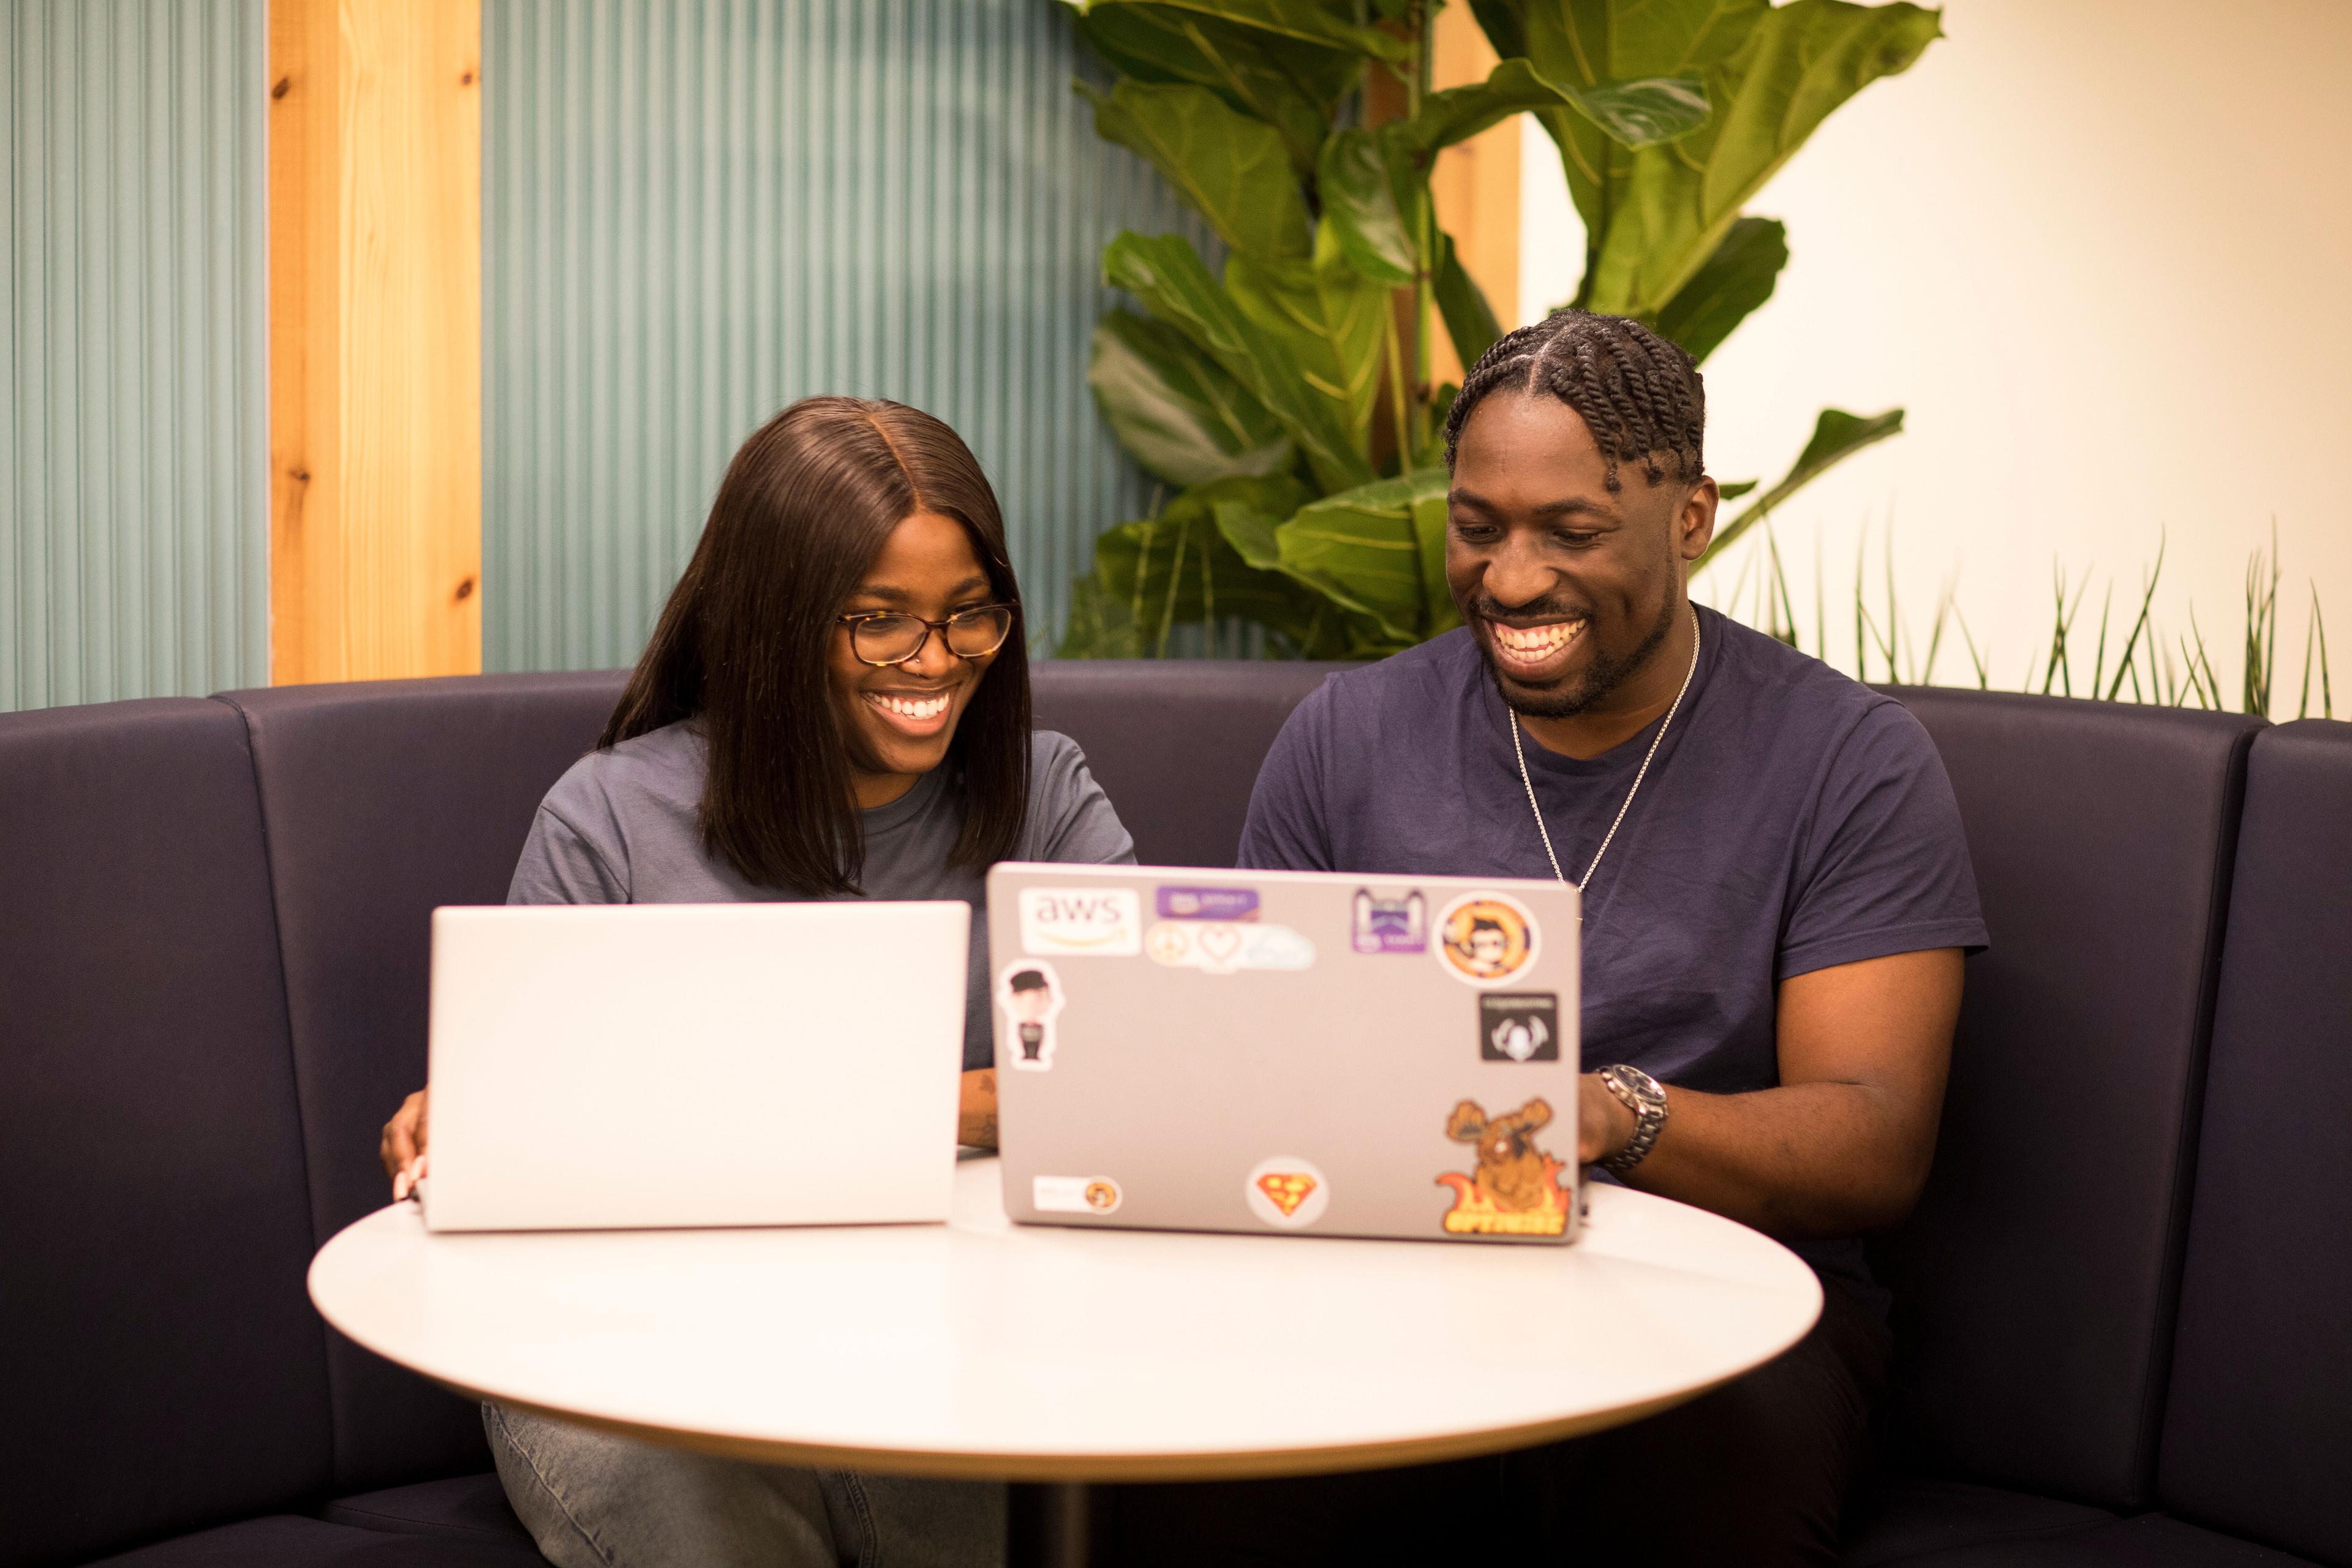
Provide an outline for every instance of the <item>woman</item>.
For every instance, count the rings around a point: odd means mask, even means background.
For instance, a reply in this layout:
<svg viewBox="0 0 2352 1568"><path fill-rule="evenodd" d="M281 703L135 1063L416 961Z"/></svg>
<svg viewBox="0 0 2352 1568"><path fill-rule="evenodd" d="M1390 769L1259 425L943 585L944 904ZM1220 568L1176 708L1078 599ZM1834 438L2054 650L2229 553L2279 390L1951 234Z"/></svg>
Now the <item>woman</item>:
<svg viewBox="0 0 2352 1568"><path fill-rule="evenodd" d="M997 859L1131 862L1132 843L1068 738L1033 731L1018 598L996 500L977 462L953 431L929 415L889 402L820 396L793 405L746 441L720 484L703 536L595 750L565 773L541 805L510 885L510 903L961 898L974 906L960 1119L963 1142L996 1142L982 877ZM654 1447L490 1405L484 1419L509 1500L559 1568L637 1568L644 1564L982 1563L1001 1559L1004 1508L1001 1487L761 1466ZM427 1152L427 1092L419 1090L383 1130L381 1151L398 1201L423 1173Z"/></svg>

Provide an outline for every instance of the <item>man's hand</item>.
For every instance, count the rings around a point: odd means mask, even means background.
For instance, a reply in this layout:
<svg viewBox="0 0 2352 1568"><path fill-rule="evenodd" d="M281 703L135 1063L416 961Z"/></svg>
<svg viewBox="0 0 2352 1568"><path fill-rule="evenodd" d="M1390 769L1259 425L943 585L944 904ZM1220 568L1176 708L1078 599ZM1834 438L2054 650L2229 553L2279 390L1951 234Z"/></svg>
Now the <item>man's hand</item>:
<svg viewBox="0 0 2352 1568"><path fill-rule="evenodd" d="M1622 1149L1633 1135L1638 1121L1633 1110L1622 1103L1595 1073L1586 1073L1580 1078L1579 1097L1580 1117L1578 1163L1584 1165L1593 1164Z"/></svg>
<svg viewBox="0 0 2352 1568"><path fill-rule="evenodd" d="M999 1143L995 1083L992 1069L978 1069L962 1072L960 1094L958 1138L960 1144L994 1150Z"/></svg>
<svg viewBox="0 0 2352 1568"><path fill-rule="evenodd" d="M394 1202L405 1200L415 1182L426 1173L425 1152L427 1138L428 1089L421 1089L408 1096L392 1120L385 1124L380 1141L380 1158L392 1183Z"/></svg>

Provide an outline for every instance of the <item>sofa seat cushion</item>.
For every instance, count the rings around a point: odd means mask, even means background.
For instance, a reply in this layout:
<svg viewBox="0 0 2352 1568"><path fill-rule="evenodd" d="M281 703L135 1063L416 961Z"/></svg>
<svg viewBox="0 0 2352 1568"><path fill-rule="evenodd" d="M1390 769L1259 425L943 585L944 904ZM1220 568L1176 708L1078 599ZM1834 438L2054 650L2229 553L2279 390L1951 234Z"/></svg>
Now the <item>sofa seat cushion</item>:
<svg viewBox="0 0 2352 1568"><path fill-rule="evenodd" d="M273 1516L192 1534L105 1560L92 1568L545 1568L545 1563L528 1540L458 1539L365 1529L296 1516Z"/></svg>
<svg viewBox="0 0 2352 1568"><path fill-rule="evenodd" d="M329 1504L319 1514L327 1522L386 1531L530 1546L530 1537L509 1506L500 1480L495 1472L482 1472L361 1494Z"/></svg>
<svg viewBox="0 0 2352 1568"><path fill-rule="evenodd" d="M1916 1568L2317 1568L2307 1560L2197 1527L2162 1515L2149 1514L2130 1519L2055 1529L2037 1534L1981 1541L1900 1559Z"/></svg>
<svg viewBox="0 0 2352 1568"><path fill-rule="evenodd" d="M1947 1552L1971 1551L1990 1554L2022 1542L2116 1521L2115 1514L2089 1506L1959 1481L1907 1478L1889 1481L1863 1507L1861 1516L1851 1528L1842 1568L1892 1568L1897 1564L1945 1563Z"/></svg>

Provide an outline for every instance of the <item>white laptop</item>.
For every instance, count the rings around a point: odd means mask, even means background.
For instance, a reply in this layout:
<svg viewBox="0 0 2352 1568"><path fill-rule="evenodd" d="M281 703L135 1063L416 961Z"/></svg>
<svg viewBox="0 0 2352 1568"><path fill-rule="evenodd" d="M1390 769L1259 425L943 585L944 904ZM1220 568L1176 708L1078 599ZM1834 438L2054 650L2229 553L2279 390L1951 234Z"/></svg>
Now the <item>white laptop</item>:
<svg viewBox="0 0 2352 1568"><path fill-rule="evenodd" d="M1002 863L989 872L988 889L1005 1207L1027 1223L1536 1244L1572 1241L1581 1212L1577 1164L1580 954L1577 889L1559 882Z"/></svg>
<svg viewBox="0 0 2352 1568"><path fill-rule="evenodd" d="M434 1231L764 1226L945 1220L952 1194L971 910L964 902L823 902L707 905L448 907L434 911L430 1021L430 1121L425 1220Z"/></svg>

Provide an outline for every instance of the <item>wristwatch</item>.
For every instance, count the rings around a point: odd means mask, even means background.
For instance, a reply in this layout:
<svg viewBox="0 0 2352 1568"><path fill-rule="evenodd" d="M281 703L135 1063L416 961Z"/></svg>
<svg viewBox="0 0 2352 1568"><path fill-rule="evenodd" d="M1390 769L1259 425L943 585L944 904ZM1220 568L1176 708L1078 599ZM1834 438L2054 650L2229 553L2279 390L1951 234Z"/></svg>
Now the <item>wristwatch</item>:
<svg viewBox="0 0 2352 1568"><path fill-rule="evenodd" d="M1648 1074L1627 1065L1616 1064L1601 1068L1596 1074L1606 1088L1637 1117L1634 1131L1622 1149L1598 1162L1604 1169L1621 1175L1639 1163L1653 1149L1666 1121L1668 1107L1662 1086Z"/></svg>

